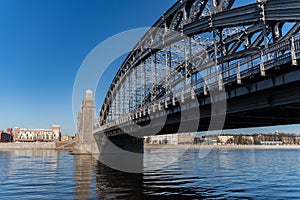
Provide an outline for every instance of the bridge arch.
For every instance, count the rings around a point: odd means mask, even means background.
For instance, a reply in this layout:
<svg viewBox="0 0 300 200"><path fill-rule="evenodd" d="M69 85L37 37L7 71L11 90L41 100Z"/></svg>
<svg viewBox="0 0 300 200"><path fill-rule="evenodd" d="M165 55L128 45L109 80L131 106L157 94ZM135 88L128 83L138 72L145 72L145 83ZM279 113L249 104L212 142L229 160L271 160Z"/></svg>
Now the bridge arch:
<svg viewBox="0 0 300 200"><path fill-rule="evenodd" d="M222 79L225 85L235 83L240 84L242 79L255 73L265 74L264 64L275 58L289 54L294 63L296 61L292 51L299 50L298 34L300 30L300 2L296 0L277 0L257 1L247 5L238 7L233 7L236 0L211 1L207 0L182 0L176 2L145 34L133 48L124 61L113 80L100 111L99 116L100 125L110 127L116 123L121 124L126 123L131 120L136 120L144 118L150 113L161 109L174 107L180 101L184 101L190 98L198 98L200 104L209 94L209 90L220 89L219 79ZM192 85L193 91L184 91L187 82ZM285 23L293 23L288 29L283 31ZM220 9L211 11L211 7L216 4ZM170 94L170 90L175 91L175 95Z"/></svg>

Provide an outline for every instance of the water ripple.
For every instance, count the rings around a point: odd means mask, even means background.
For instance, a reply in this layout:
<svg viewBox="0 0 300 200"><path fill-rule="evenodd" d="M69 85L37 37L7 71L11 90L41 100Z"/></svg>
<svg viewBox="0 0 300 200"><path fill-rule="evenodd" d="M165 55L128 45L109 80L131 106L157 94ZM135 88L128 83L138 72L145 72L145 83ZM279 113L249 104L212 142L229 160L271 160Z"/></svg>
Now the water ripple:
<svg viewBox="0 0 300 200"><path fill-rule="evenodd" d="M213 151L206 157L202 159L198 158L199 153L197 150L187 151L179 160L164 168L151 171L147 170L147 166L159 164L168 158L171 152L158 154L157 164L151 160L143 159L146 167L144 174L133 174L120 172L107 167L100 163L95 161L91 155L72 155L65 151L44 151L40 150L32 151L28 150L24 151L17 150L13 151L0 152L0 180L1 184L0 193L0 199L83 199L300 199L300 151L296 150L239 150Z"/></svg>

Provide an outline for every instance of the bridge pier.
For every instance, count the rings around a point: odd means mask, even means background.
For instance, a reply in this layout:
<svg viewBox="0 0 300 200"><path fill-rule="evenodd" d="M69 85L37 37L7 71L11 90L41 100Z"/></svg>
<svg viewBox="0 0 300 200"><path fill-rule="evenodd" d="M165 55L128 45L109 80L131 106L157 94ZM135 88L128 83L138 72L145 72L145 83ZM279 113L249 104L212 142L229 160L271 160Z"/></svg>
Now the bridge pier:
<svg viewBox="0 0 300 200"><path fill-rule="evenodd" d="M90 154L92 153L92 149L95 144L95 141L93 135L94 114L94 110L95 106L94 107L94 102L91 90L87 90L85 98L83 99L81 108L78 114L78 124L76 138L76 144L73 151L73 154Z"/></svg>
<svg viewBox="0 0 300 200"><path fill-rule="evenodd" d="M144 151L144 143L143 138L139 138L124 134L124 135L117 136L111 137L109 139L112 143L121 149L122 149L129 152L138 153L143 153Z"/></svg>
<svg viewBox="0 0 300 200"><path fill-rule="evenodd" d="M144 143L143 138L138 138L125 134L115 136L107 137L105 133L101 132L93 133L96 141L97 147L93 149L93 156L102 163L114 169L125 172L134 173L143 173L143 161Z"/></svg>
<svg viewBox="0 0 300 200"><path fill-rule="evenodd" d="M135 153L143 153L144 151L144 142L143 138L139 138L131 136L127 134L119 134L115 136L112 136L108 137L102 132L97 132L99 133L94 133L94 137L97 145L96 150L94 147L93 152L93 153L98 154L110 154L126 152Z"/></svg>

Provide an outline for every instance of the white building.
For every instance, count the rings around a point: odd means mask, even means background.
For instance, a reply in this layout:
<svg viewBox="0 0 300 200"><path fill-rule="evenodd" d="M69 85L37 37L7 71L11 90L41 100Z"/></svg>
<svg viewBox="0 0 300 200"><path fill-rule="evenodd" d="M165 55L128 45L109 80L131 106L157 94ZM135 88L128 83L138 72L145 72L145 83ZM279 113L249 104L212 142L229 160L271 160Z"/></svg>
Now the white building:
<svg viewBox="0 0 300 200"><path fill-rule="evenodd" d="M194 141L194 134L190 133L184 133L180 134L172 134L162 135L148 136L144 137L144 139L145 143L154 144L192 144Z"/></svg>

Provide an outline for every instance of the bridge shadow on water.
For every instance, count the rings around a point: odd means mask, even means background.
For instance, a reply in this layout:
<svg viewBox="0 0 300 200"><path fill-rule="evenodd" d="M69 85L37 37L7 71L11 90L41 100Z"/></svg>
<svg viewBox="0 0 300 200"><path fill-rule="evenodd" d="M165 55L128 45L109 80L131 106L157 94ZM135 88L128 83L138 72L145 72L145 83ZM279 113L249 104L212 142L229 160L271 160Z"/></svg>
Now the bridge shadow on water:
<svg viewBox="0 0 300 200"><path fill-rule="evenodd" d="M178 169L170 169L166 168L150 171L146 171L143 173L128 173L119 171L111 168L94 159L91 155L75 155L75 164L76 168L75 172L76 186L74 199L190 199L221 198L216 193L215 189L211 188L202 188L200 185L195 187L192 183L196 181L200 177L192 176L186 176ZM187 187L190 183L194 186Z"/></svg>
<svg viewBox="0 0 300 200"><path fill-rule="evenodd" d="M179 175L179 173L174 172L166 173L168 172L156 171L137 174L121 172L108 167L97 161L96 170L96 178L97 194L100 199L193 199L216 198L212 193L215 193L214 189L198 188L193 187L189 188L182 185L189 184L187 183L194 180L192 179L188 180L184 180L179 178L171 177L174 175ZM200 194L203 193L203 196Z"/></svg>

